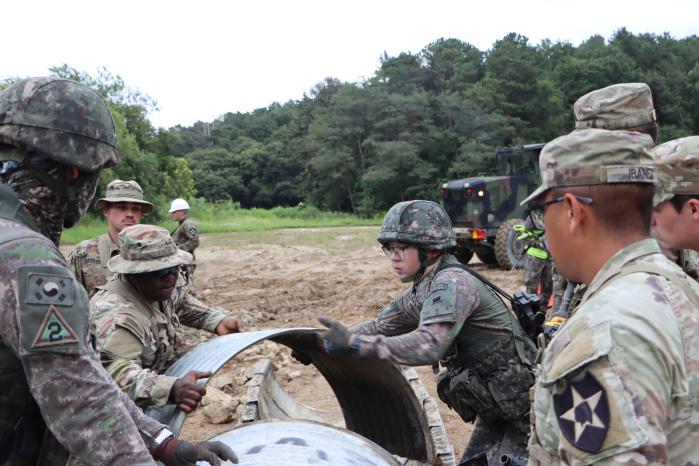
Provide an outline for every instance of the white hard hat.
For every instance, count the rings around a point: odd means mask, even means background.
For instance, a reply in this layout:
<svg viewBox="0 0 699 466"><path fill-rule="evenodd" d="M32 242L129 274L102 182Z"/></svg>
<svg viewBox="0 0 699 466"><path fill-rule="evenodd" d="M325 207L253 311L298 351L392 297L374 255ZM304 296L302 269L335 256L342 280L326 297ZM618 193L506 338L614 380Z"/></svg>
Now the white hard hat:
<svg viewBox="0 0 699 466"><path fill-rule="evenodd" d="M181 210L186 210L190 209L190 207L187 201L183 199L179 198L172 200L171 206L169 210L169 214L170 213Z"/></svg>

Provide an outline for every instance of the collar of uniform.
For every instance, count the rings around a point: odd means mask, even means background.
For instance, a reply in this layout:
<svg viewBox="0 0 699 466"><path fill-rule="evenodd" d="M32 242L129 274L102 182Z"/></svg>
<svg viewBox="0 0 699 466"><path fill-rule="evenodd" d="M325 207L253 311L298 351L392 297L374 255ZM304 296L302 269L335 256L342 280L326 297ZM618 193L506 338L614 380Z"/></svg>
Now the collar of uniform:
<svg viewBox="0 0 699 466"><path fill-rule="evenodd" d="M661 254L657 241L649 238L634 243L624 248L608 259L595 276L589 286L586 292L583 300L585 301L596 292L608 281L615 276L620 273L624 266L644 256L652 254Z"/></svg>
<svg viewBox="0 0 699 466"><path fill-rule="evenodd" d="M434 266L430 271L422 276L417 282L413 283L413 293L417 292L417 288L423 284L429 284L440 269L442 264L448 262L448 256L443 255L430 267Z"/></svg>
<svg viewBox="0 0 699 466"><path fill-rule="evenodd" d="M123 274L115 274L115 277L104 286L102 288L119 295L126 300L132 303L135 307L148 310L155 315L166 313L160 308L160 302L151 302L146 299L141 292L131 285Z"/></svg>

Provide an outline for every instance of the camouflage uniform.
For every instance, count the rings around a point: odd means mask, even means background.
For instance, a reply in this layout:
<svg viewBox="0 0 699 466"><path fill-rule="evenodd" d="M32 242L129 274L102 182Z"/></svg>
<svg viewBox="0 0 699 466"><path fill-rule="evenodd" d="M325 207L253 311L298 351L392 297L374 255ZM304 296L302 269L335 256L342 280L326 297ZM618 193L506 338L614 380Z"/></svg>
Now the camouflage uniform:
<svg viewBox="0 0 699 466"><path fill-rule="evenodd" d="M69 253L68 261L73 272L78 281L82 284L90 297L94 296L98 287L103 286L112 275L107 266L108 260L119 253L118 247L111 239L108 233L81 242Z"/></svg>
<svg viewBox="0 0 699 466"><path fill-rule="evenodd" d="M80 242L69 254L68 261L76 277L85 288L90 298L94 295L98 287L104 285L111 276L107 266L108 260L119 252L118 246L112 241L108 233ZM107 185L105 198L98 199L95 205L99 208L106 207L106 203L128 202L141 205L144 214L150 213L153 209L153 205L143 199L143 191L140 185L134 181L124 181L116 179L112 181Z"/></svg>
<svg viewBox="0 0 699 466"><path fill-rule="evenodd" d="M654 198L654 206L670 200L676 195L687 195L699 198L699 136L691 136L666 142L655 147L652 152L658 171L659 181ZM698 281L699 253L694 250L682 250L678 252L676 261L685 272L693 278Z"/></svg>
<svg viewBox="0 0 699 466"><path fill-rule="evenodd" d="M586 464L694 464L699 456L699 372L695 369L699 363L699 286L663 256L654 239L645 239L629 245L610 257L592 279L577 311L558 332L545 349L534 396L533 431L530 440L530 465ZM589 129L575 132L550 142L541 152L540 165L543 185L524 201L529 202L554 187L624 183L654 183L655 172L650 155L651 138L640 133Z"/></svg>
<svg viewBox="0 0 699 466"><path fill-rule="evenodd" d="M193 258L192 263L187 266L187 271L188 279L191 281L196 265L196 258L194 252L199 245L199 233L197 224L191 217L187 217L180 221L178 227L172 232L172 236L178 248L179 248L190 253Z"/></svg>
<svg viewBox="0 0 699 466"><path fill-rule="evenodd" d="M48 78L34 78L17 82L0 94L0 142L11 146L1 146L0 158L20 161L22 168L8 176L8 184L0 184L0 464L63 464L67 456L61 445L76 455L79 461L91 465L104 464L119 465L154 464L144 442L151 446L164 426L147 417L120 392L103 370L91 346L91 334L87 316L87 296L69 270L56 245L63 225L74 223L85 211L94 195L99 170L116 162L116 137L113 121L105 103L94 91L71 81ZM85 182L61 187L57 178L49 179L58 168L46 168L45 161L33 166L36 153L49 160L78 168L85 174L95 174Z"/></svg>
<svg viewBox="0 0 699 466"><path fill-rule="evenodd" d="M573 106L576 130L595 128L614 130L621 130L638 127L651 123L658 123L649 86L644 83L619 83L589 92L578 99ZM553 310L558 310L567 284L566 278L556 272L554 276L554 305ZM586 286L578 284L575 289L568 308L568 314L572 315L581 301L586 290Z"/></svg>
<svg viewBox="0 0 699 466"><path fill-rule="evenodd" d="M439 396L467 422L476 421L476 427L461 460L465 464L497 464L501 453L512 453L518 456L526 456L526 439L528 435L529 389L535 379L531 369L536 351L514 316L490 288L471 276L452 255L442 255L431 271L421 276L393 302L382 310L376 319L355 326L348 330L355 335L354 344L360 357L375 357L406 365L436 364L440 359L447 368L438 378ZM379 240L384 245L392 241L417 244L426 249L445 249L454 240L448 215L438 205L424 201L410 201L395 205L386 215Z"/></svg>
<svg viewBox="0 0 699 466"><path fill-rule="evenodd" d="M544 260L536 257L530 254L525 253L524 262L523 279L527 293L540 295L544 309L548 304L552 292L553 284L553 262L550 260ZM524 224L526 230L531 230L535 228L539 228L543 231L543 226L537 224L536 226L529 215ZM531 242L530 247L542 248L544 246L543 241L528 240Z"/></svg>
<svg viewBox="0 0 699 466"><path fill-rule="evenodd" d="M121 253L109 260L109 268L117 274L95 294L90 303L91 315L97 326L97 345L104 365L108 372L131 399L141 406L166 404L172 387L177 378L160 375L178 356L176 331L181 321L173 311L170 302L150 302L126 279L127 275L163 269L172 266L186 265L191 259L191 254L177 249L167 230L149 225L136 225L125 229L119 235ZM183 323L214 332L224 314L190 313L183 316Z"/></svg>
<svg viewBox="0 0 699 466"><path fill-rule="evenodd" d="M546 317L548 317L554 312L560 309L568 282L563 275L558 272L554 262L552 259L552 284L553 304Z"/></svg>

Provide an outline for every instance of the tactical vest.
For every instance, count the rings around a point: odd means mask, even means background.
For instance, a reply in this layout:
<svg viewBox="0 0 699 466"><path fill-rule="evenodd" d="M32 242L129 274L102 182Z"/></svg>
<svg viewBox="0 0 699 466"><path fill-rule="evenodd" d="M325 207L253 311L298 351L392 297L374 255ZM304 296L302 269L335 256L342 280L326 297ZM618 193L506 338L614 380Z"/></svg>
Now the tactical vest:
<svg viewBox="0 0 699 466"><path fill-rule="evenodd" d="M456 338L454 347L448 352L447 364L457 364L464 368L474 368L479 372L489 372L490 366L496 361L505 362L517 357L521 363L528 367L532 368L536 355L536 348L522 328L514 314L497 294L477 277L472 277L479 295L479 310L490 310L494 313L501 312L502 307L506 308L511 328L489 329L478 326L473 316L466 319L462 328ZM438 271L450 268L459 268L468 272L467 267L461 264L443 264ZM487 373L482 376L488 377Z"/></svg>
<svg viewBox="0 0 699 466"><path fill-rule="evenodd" d="M5 344L0 336L0 414L0 464L15 466L31 466L35 465L58 466L66 464L68 453L46 427L39 409L30 392L21 361L9 346ZM27 228L0 229L0 251L10 243L25 239L39 239L48 243L55 247L49 240L38 232L39 228L34 219L20 208L20 203L15 193L5 184L0 184L0 218L8 219L27 226Z"/></svg>
<svg viewBox="0 0 699 466"><path fill-rule="evenodd" d="M136 309L126 307L120 310L121 319L119 325L129 330L133 335L137 337L143 346L141 357L141 363L143 367L161 373L176 359L175 346L176 338L176 329L179 325L179 320L168 303L165 309L157 310L152 308L150 303L129 284L123 282L115 277L104 286L98 288L114 293L133 305ZM164 339L171 344L161 344ZM148 329L154 340L150 337Z"/></svg>

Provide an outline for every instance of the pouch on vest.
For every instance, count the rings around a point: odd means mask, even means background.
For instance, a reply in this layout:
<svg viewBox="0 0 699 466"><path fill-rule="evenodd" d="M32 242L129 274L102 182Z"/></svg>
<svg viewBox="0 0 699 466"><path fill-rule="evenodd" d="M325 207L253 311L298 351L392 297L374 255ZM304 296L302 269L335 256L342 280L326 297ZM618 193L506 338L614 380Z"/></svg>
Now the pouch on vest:
<svg viewBox="0 0 699 466"><path fill-rule="evenodd" d="M466 422L473 422L478 415L486 421L498 419L499 415L499 411L487 387L474 371L466 369L454 376L446 375L438 382L438 394L441 400L447 404L450 408L457 412L462 419Z"/></svg>

